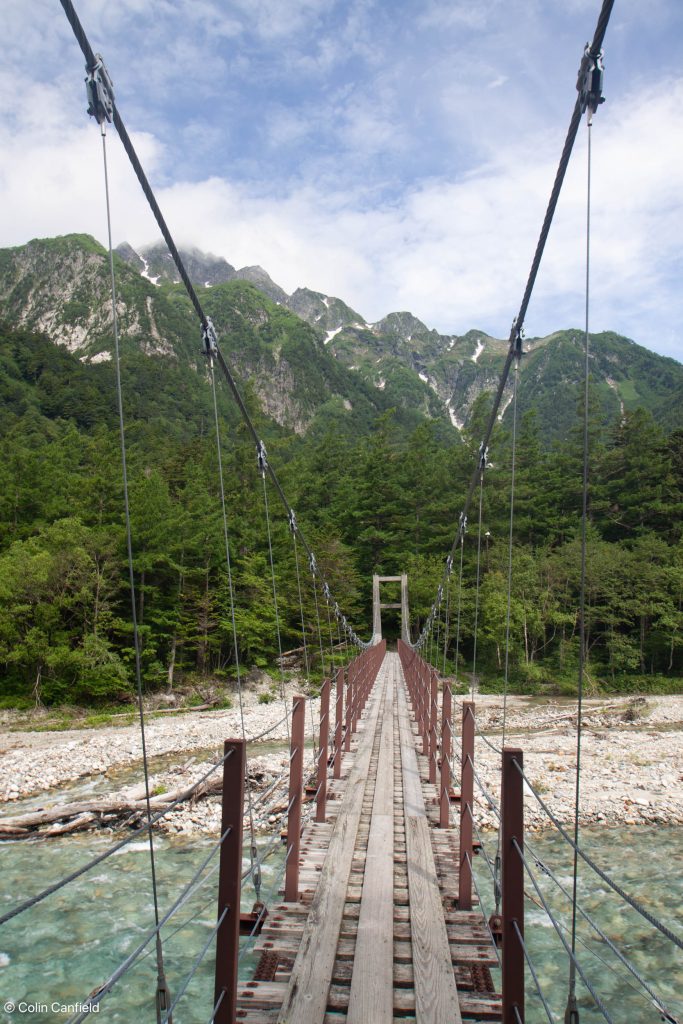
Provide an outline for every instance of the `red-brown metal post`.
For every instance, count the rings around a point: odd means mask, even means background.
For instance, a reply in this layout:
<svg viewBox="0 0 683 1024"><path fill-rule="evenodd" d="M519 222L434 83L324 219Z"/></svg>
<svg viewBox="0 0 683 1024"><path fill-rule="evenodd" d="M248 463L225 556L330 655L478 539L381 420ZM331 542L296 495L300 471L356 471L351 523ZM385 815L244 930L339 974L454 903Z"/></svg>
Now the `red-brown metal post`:
<svg viewBox="0 0 683 1024"><path fill-rule="evenodd" d="M429 721L430 725L429 738L429 780L430 784L436 784L437 752L437 732L438 690L437 673L433 668L430 673L429 700Z"/></svg>
<svg viewBox="0 0 683 1024"><path fill-rule="evenodd" d="M297 902L299 897L299 864L303 776L305 705L305 697L298 695L293 698L293 707L291 729L289 796L289 805L287 829L287 859L285 873L285 887L284 898L285 902Z"/></svg>
<svg viewBox="0 0 683 1024"><path fill-rule="evenodd" d="M450 822L450 806L449 797L451 773L450 764L452 753L452 694L450 685L444 683L442 694L441 762L440 783L440 814L439 827L448 829Z"/></svg>
<svg viewBox="0 0 683 1024"><path fill-rule="evenodd" d="M422 740L422 754L428 757L429 753L429 694L430 690L429 677L427 673L427 667L425 662L424 667L425 671L423 673L420 681L421 687L421 718Z"/></svg>
<svg viewBox="0 0 683 1024"><path fill-rule="evenodd" d="M341 776L342 739L343 719L344 677L344 670L341 666L336 673L336 711L334 745L334 760L333 777L338 780Z"/></svg>
<svg viewBox="0 0 683 1024"><path fill-rule="evenodd" d="M472 910L472 872L471 868L473 825L473 789L474 773L473 769L474 753L474 715L475 705L471 702L464 702L462 712L461 787L460 814L459 885L458 908L462 910Z"/></svg>
<svg viewBox="0 0 683 1024"><path fill-rule="evenodd" d="M326 821L326 805L328 760L329 720L330 696L331 679L327 678L323 682L321 690L320 710L319 745L317 779L317 796L315 821L319 823Z"/></svg>
<svg viewBox="0 0 683 1024"><path fill-rule="evenodd" d="M520 853L523 849L523 778L515 763L523 770L523 753L521 749L505 747L503 751L502 765L501 819L502 901L503 939L502 962L502 982L503 1024L514 1024L525 1019L524 986L524 974L525 960L523 950L514 926L515 922L523 938L524 934L524 868Z"/></svg>
<svg viewBox="0 0 683 1024"><path fill-rule="evenodd" d="M224 755L228 755L223 765L222 811L221 834L224 838L220 850L218 892L218 915L219 919L227 907L227 912L218 929L216 939L216 953L214 1007L221 1000L220 1005L215 1015L215 1024L235 1024L238 970L243 824L243 811L246 757L246 744L243 739L225 740Z"/></svg>
<svg viewBox="0 0 683 1024"><path fill-rule="evenodd" d="M356 669L354 658L348 665L347 679L346 702L345 729L344 749L347 753L351 748L352 722L354 691L354 680Z"/></svg>

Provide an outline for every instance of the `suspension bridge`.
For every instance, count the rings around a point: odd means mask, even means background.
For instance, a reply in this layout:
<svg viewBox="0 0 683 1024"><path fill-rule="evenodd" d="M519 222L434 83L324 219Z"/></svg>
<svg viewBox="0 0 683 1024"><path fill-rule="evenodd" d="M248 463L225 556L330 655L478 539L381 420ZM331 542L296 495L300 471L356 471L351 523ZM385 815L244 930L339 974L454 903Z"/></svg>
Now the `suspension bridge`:
<svg viewBox="0 0 683 1024"><path fill-rule="evenodd" d="M177 249L125 127L102 58L94 52L70 0L60 0L86 61L89 112L101 127L107 196L113 321L136 670L147 809L145 822L76 870L19 903L0 917L0 927L41 905L138 838L148 841L155 920L139 942L79 1005L68 1021L77 1024L106 1005L131 970L152 950L156 958L155 1008L157 1024L189 1018L185 996L200 966L214 959L214 993L198 1019L224 1024L240 1020L271 1024L387 1024L392 1021L450 1024L466 1021L558 1021L579 1024L579 1002L590 1007L591 1018L621 1023L620 1007L608 1006L577 953L576 923L579 916L611 953L658 1019L676 1024L676 1017L629 957L580 904L577 895L578 866L596 873L610 897L636 914L675 951L683 949L683 939L607 874L581 845L579 831L582 668L580 664L575 827L567 831L525 773L523 749L506 745L504 728L500 747L478 729L474 701L458 699L446 674L446 646L454 614L457 619L455 680L460 626L459 586L450 586L462 562L470 508L478 489L480 510L489 443L513 366L513 426L510 552L514 527L514 471L517 377L523 349L524 320L579 125L584 115L589 130L602 99L602 45L614 0L604 0L593 37L583 53L570 125L519 311L511 328L508 354L442 578L420 635L411 640L407 575L374 576L372 638L367 644L357 635L338 604L280 484ZM234 654L238 652L228 523L221 464L221 430L216 403L216 367L228 385L252 438L261 474L279 654L282 661L276 580L270 534L269 491L281 503L290 528L301 610L306 676L309 668L302 594L301 549L308 566L323 676L312 776L305 773L305 717L312 699L302 694L286 710L291 745L287 772L262 794L254 795L249 779L246 736L226 738L222 756L175 801L152 801L149 789L126 472L126 450L120 375L115 279L106 162L106 124L116 128L198 316L213 396ZM221 834L169 908L162 909L157 892L154 829L180 802L196 795L222 771ZM216 893L217 919L185 977L167 979L163 944L178 912L212 878ZM546 991L526 942L525 903L530 890L567 956L568 981L562 992ZM536 801L571 852L574 866L571 892L534 851L524 836L524 791ZM286 830L259 847L253 832L254 805L275 806L280 786L287 788ZM500 759L500 786L492 793L477 772L477 743L486 743ZM382 638L382 611L387 607L401 611L401 638L394 653ZM548 880L571 902L572 924L568 931L555 916L546 893ZM265 895L260 868L283 841L282 868ZM477 828L477 802L491 810L498 822L496 839ZM401 602L381 602L382 583L401 584ZM587 463L584 458L583 540L585 553ZM328 613L329 645L323 639L320 610ZM252 911L240 911L251 889L256 899ZM480 511L477 567L482 544ZM473 870L477 854L483 871Z"/></svg>

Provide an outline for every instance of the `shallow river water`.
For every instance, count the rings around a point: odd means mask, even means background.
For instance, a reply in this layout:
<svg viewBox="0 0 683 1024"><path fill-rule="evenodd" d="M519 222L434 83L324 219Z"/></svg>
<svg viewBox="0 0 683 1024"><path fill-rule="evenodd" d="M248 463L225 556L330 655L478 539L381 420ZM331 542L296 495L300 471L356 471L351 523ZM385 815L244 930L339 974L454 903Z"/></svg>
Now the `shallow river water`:
<svg viewBox="0 0 683 1024"><path fill-rule="evenodd" d="M140 943L153 926L148 844L136 841L85 876L0 928L0 1021L16 1024L68 1020L58 1006L83 1002ZM653 913L681 934L680 909L683 904L683 844L680 829L586 830L581 841L594 858ZM680 952L626 906L586 867L580 868L579 901L641 971L675 1016L683 1018L683 960ZM106 848L111 839L91 836L38 843L0 843L3 912ZM615 1024L644 1024L664 1019L600 939L591 938L588 925L580 923L578 954ZM166 973L172 995L178 992L216 922L216 872L163 928ZM528 901L526 913L526 938L546 996L558 1023L563 1019L567 985L567 956L556 933L543 912ZM154 1023L155 958L153 944L102 1002L96 1020ZM209 852L213 841L154 838L161 913L167 911ZM211 1016L213 993L213 952L211 948L173 1015L182 1024L205 1024ZM566 887L571 888L571 853L560 839L536 837L530 843ZM284 852L277 842L263 867L263 895L267 896L280 879ZM560 922L570 922L569 904L548 879L541 876L541 886ZM484 860L480 855L475 864L486 911L491 912L491 887ZM603 1019L579 982L581 1024ZM528 1024L547 1020L528 977ZM240 964L243 976L250 976L256 958L251 954ZM253 887L245 885L242 908L249 909L254 901ZM495 837L489 837L488 847L495 853Z"/></svg>

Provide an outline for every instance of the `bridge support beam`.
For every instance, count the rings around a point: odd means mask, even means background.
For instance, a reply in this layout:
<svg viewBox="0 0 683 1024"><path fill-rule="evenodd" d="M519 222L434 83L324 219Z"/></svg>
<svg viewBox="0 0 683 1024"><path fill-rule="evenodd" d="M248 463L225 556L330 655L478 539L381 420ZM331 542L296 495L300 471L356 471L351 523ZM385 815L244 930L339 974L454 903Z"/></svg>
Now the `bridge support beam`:
<svg viewBox="0 0 683 1024"><path fill-rule="evenodd" d="M410 628L408 594L408 578L406 573L399 576L385 576L373 575L373 643L378 644L382 638L382 623L381 614L383 609L401 609L401 637L404 643L410 643ZM381 603L380 596L380 584L386 582L401 583L401 598L400 603Z"/></svg>
<svg viewBox="0 0 683 1024"><path fill-rule="evenodd" d="M473 829L474 733L474 715L475 705L471 702L464 702L462 712L461 787L460 814L459 884L458 909L463 910L472 910L472 870L471 866Z"/></svg>
<svg viewBox="0 0 683 1024"><path fill-rule="evenodd" d="M293 698L293 707L291 727L291 742L287 842L284 902L297 902L299 898L299 868L303 782L304 734L305 718L305 697L298 695Z"/></svg>
<svg viewBox="0 0 683 1024"><path fill-rule="evenodd" d="M218 893L218 918L227 910L216 934L216 953L214 1007L220 1002L214 1018L216 1024L235 1024L238 975L243 829L243 809L246 762L246 744L243 739L225 740L224 751L221 835L225 836L220 849Z"/></svg>
<svg viewBox="0 0 683 1024"><path fill-rule="evenodd" d="M522 861L523 849L523 778L517 766L523 770L523 751L517 748L504 748L502 763L501 817L502 899L502 927L503 937L502 960L502 1024L525 1024L524 984L525 957L520 940L524 935L524 866Z"/></svg>

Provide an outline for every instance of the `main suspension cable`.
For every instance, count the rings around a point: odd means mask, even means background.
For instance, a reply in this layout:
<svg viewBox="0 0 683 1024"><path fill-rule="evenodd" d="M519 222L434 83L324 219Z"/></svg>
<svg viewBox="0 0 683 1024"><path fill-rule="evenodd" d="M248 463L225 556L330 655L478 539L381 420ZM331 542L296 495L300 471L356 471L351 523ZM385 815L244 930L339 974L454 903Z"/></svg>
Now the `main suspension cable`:
<svg viewBox="0 0 683 1024"><path fill-rule="evenodd" d="M586 103L585 93L580 87L591 67L597 65L605 35L615 0L603 0L592 42L586 46L579 71L578 95L574 106L556 174L518 313L512 324L509 337L509 348L482 440L480 452L488 448L514 358L521 345L521 336L527 311L542 259L570 159ZM479 480L479 464L477 463L472 473L461 516L466 518ZM460 527L453 541L450 554L454 555L461 533ZM414 646L419 646L423 641L422 635Z"/></svg>

